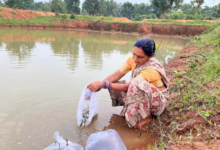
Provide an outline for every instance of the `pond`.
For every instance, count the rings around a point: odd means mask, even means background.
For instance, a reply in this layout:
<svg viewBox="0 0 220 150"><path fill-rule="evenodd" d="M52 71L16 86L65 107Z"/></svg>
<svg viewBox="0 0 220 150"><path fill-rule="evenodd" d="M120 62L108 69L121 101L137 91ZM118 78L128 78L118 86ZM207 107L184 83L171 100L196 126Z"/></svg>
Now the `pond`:
<svg viewBox="0 0 220 150"><path fill-rule="evenodd" d="M83 88L92 81L101 80L120 68L125 61L132 53L134 42L144 35L135 35L111 33L105 33L81 31L67 31L35 30L13 29L0 29L0 72L1 76L0 81L0 149L9 150L15 149L30 150L36 150L43 149L54 142L53 133L57 131L64 137L71 141L85 146L88 136L93 133L111 128L115 129L119 133L128 149L133 149L133 142L140 144L144 142L145 146L154 142L156 137L147 133L142 135L142 139L138 138L139 133L135 130L131 129L124 125L123 119L119 115L122 107L112 107L110 98L107 90L101 90L97 94L99 105L99 113L90 126L83 128L78 128L76 122L76 115L79 99ZM180 51L189 41L185 39L175 37L149 36L154 39L159 48L156 53L156 57L164 66L177 55ZM127 74L124 79L129 80L131 74ZM128 132L133 135L128 138ZM114 121L115 117L120 119Z"/></svg>

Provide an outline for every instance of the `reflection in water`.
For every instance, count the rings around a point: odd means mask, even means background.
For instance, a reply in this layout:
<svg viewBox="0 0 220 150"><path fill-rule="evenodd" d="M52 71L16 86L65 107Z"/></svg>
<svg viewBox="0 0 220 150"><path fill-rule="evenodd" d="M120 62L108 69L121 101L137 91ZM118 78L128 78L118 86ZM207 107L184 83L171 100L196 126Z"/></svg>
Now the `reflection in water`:
<svg viewBox="0 0 220 150"><path fill-rule="evenodd" d="M130 147L132 142L135 140L140 143L151 144L153 138L146 134L142 140L136 138L136 132L131 130L123 125L124 121L119 115L119 122L113 118L115 114L119 114L122 108L121 107L113 108L107 90L102 90L97 93L99 104L99 116L95 118L91 125L83 129L76 126L76 112L81 92L85 85L95 80L100 80L112 73L122 65L127 58L131 55L134 43L141 35L135 35L104 33L71 31L45 31L23 30L5 29L0 31L0 68L1 66L0 91L0 149L9 150L13 149L32 150L37 150L42 149L53 142L52 136L55 131L59 131L61 135L73 142L77 142L85 147L88 136L95 132L101 131L110 128L115 128L119 133L125 142L125 145ZM156 52L156 56L164 65L179 53L179 49L187 43L187 40L177 38L165 37L152 37L158 45L163 40L161 46ZM126 134L131 131L131 137L135 136L134 138L126 139ZM19 68L26 66L25 69L14 69L14 65ZM112 121L117 122L112 125Z"/></svg>
<svg viewBox="0 0 220 150"><path fill-rule="evenodd" d="M9 43L5 43L6 45L6 52L7 50L14 61L18 61L20 62L25 60L25 59L30 57L31 55L31 51L35 46L35 42L27 42L29 41L23 42L13 41Z"/></svg>
<svg viewBox="0 0 220 150"><path fill-rule="evenodd" d="M63 57L68 61L69 68L73 70L77 67L79 55L79 47L81 46L83 50L85 57L85 67L88 69L97 69L101 70L103 62L103 54L111 54L117 51L121 54L130 54L132 51L134 43L137 39L141 37L140 35L115 34L107 33L88 32L64 31L38 31L14 30L0 30L0 47L3 41L6 45L7 52L9 50L13 61L17 61L16 58L21 62L30 57L31 55L31 51L35 46L35 42L45 42L50 45L55 55ZM175 49L180 49L189 41L178 38L166 37L157 37L151 36L155 41L158 46L161 43L159 50L155 52L157 57L163 65L167 64L166 56L173 58L176 54Z"/></svg>
<svg viewBox="0 0 220 150"><path fill-rule="evenodd" d="M50 43L51 47L53 50L54 54L59 55L57 56L65 57L65 58L68 62L69 68L71 68L73 70L77 67L79 54L79 45L80 41L71 37L63 36L65 35L61 35L55 39L56 40Z"/></svg>

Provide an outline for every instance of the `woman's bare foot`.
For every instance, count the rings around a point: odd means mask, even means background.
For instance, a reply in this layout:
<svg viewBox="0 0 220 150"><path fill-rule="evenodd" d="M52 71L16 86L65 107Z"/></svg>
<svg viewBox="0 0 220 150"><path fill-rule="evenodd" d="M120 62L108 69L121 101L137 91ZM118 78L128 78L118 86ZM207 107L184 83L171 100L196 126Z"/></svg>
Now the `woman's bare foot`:
<svg viewBox="0 0 220 150"><path fill-rule="evenodd" d="M150 114L148 117L144 119L139 121L135 126L135 128L140 128L141 130L141 126L142 127L146 124L150 122L152 120L152 116Z"/></svg>

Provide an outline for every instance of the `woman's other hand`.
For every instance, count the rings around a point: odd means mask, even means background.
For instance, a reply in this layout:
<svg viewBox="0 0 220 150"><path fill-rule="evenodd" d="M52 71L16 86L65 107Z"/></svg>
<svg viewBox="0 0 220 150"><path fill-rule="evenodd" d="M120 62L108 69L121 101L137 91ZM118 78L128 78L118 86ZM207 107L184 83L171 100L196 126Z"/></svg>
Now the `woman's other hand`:
<svg viewBox="0 0 220 150"><path fill-rule="evenodd" d="M95 81L91 83L86 87L90 90L90 91L95 92L99 89L103 88L104 84L103 81Z"/></svg>

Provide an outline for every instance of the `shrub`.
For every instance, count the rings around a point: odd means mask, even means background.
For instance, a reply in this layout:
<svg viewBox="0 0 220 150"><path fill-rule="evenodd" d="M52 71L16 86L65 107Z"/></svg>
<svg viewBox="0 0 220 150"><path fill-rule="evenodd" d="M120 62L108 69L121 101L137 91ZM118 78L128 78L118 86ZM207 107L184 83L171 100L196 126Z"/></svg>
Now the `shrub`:
<svg viewBox="0 0 220 150"><path fill-rule="evenodd" d="M72 13L70 17L70 19L75 19L75 15Z"/></svg>
<svg viewBox="0 0 220 150"><path fill-rule="evenodd" d="M186 20L194 20L196 18L192 15L188 14L187 16L186 14Z"/></svg>
<svg viewBox="0 0 220 150"><path fill-rule="evenodd" d="M146 15L141 15L142 19L143 21L143 19L147 19L149 17Z"/></svg>
<svg viewBox="0 0 220 150"><path fill-rule="evenodd" d="M149 14L149 19L156 19L158 17L154 14Z"/></svg>
<svg viewBox="0 0 220 150"><path fill-rule="evenodd" d="M196 13L194 16L196 20L200 20L202 18L201 14Z"/></svg>
<svg viewBox="0 0 220 150"><path fill-rule="evenodd" d="M139 14L138 13L135 17L135 21L139 21L143 20L142 16Z"/></svg>
<svg viewBox="0 0 220 150"><path fill-rule="evenodd" d="M68 17L65 13L63 16L62 14L62 19L67 19Z"/></svg>
<svg viewBox="0 0 220 150"><path fill-rule="evenodd" d="M176 20L181 19L179 20L184 19L186 18L186 17L184 13L180 12L176 12L171 14L170 15L171 19Z"/></svg>
<svg viewBox="0 0 220 150"><path fill-rule="evenodd" d="M12 11L11 12L12 14L16 14L16 12Z"/></svg>
<svg viewBox="0 0 220 150"><path fill-rule="evenodd" d="M56 17L59 17L59 13L57 11L55 14Z"/></svg>

